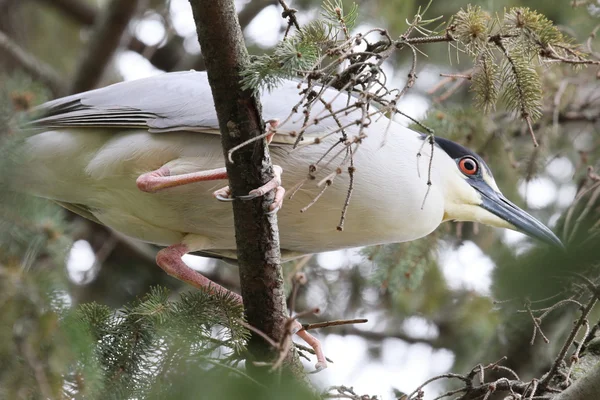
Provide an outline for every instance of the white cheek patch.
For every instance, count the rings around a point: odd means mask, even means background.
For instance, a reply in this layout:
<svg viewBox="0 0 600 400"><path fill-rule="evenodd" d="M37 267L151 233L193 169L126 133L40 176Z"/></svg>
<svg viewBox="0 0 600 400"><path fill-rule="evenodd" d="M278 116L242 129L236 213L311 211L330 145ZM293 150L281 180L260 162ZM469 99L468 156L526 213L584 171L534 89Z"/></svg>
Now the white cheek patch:
<svg viewBox="0 0 600 400"><path fill-rule="evenodd" d="M501 193L500 190L497 185L493 178L488 172L486 168L482 168L482 177L485 182L495 191L498 193Z"/></svg>
<svg viewBox="0 0 600 400"><path fill-rule="evenodd" d="M457 170L457 174L462 180L460 186L455 186L452 194L448 200L452 201L458 205L480 205L482 201L481 195L470 185L469 180L470 178L466 176L462 173Z"/></svg>
<svg viewBox="0 0 600 400"><path fill-rule="evenodd" d="M477 205L471 205L464 204L460 205L455 205L446 211L444 221L452 220L459 221L463 221L476 222L495 227L502 228L507 228L513 230L518 230L513 225Z"/></svg>

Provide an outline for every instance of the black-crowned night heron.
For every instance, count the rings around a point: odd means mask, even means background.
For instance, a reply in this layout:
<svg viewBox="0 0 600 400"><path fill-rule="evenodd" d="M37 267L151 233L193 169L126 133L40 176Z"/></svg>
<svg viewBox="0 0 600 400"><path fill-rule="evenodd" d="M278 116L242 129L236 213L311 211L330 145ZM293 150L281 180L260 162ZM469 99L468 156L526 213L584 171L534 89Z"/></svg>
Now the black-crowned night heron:
<svg viewBox="0 0 600 400"><path fill-rule="evenodd" d="M199 72L180 72L117 84L108 87L55 100L40 106L42 115L30 123L44 130L27 138L23 145L24 162L15 181L20 189L55 201L72 211L133 238L167 247L158 253L157 262L166 272L199 288L205 288L212 282L184 264L181 257L190 252L236 258L231 205L214 200L213 193L224 184L218 181L226 177L217 119L206 74ZM355 174L354 189L343 232L335 231L348 190L348 176L344 173L305 214L298 211L311 202L321 190L318 179L307 182L278 213L282 259L289 259L299 255L360 246L409 241L423 237L448 220L475 221L494 226L518 230L549 243L560 244L559 240L549 229L505 198L500 192L487 165L478 155L449 140L436 138L433 153L424 136L393 122L387 134L389 119L382 117L369 125L365 132L368 136L354 156ZM306 178L308 164L316 162L338 137L326 134L339 126L331 117L306 130L304 143L318 143L291 150L296 139L291 132L299 130L304 117L300 114L275 130L270 146L273 163L284 169L286 182L293 184ZM298 100L298 83L287 81L277 89L262 94L263 119L275 121L286 117ZM347 98L330 89L322 97L336 109L344 108ZM300 335L316 349L320 365L325 366L325 360L315 339L302 330ZM357 112L339 115L342 123L357 120ZM337 164L333 162L319 171L323 177L336 170ZM318 114L324 106L315 105L313 111ZM359 127L348 127L350 135ZM215 290L227 290L213 283ZM284 194L278 189L278 199Z"/></svg>

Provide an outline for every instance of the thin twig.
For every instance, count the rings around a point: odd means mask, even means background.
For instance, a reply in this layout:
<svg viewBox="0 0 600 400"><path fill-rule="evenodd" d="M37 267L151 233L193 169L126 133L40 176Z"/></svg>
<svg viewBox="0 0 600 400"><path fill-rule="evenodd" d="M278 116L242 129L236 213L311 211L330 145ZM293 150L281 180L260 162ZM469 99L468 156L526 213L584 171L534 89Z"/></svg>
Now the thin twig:
<svg viewBox="0 0 600 400"><path fill-rule="evenodd" d="M583 310L580 317L575 324L575 326L571 331L567 339L564 343L560 351L547 374L545 376L539 384L544 388L546 388L558 370L564 359L569 349L572 345L580 329L587 321L589 314L598 300L597 294L598 288L592 283L594 289L593 296Z"/></svg>
<svg viewBox="0 0 600 400"><path fill-rule="evenodd" d="M533 335L529 345L533 345L536 337L536 333L539 332L541 336L542 336L545 343L549 343L550 342L543 332L540 325L541 321L541 319L534 316L529 303L528 301L525 305L528 312L534 324L534 326Z"/></svg>
<svg viewBox="0 0 600 400"><path fill-rule="evenodd" d="M368 319L349 319L347 320L337 320L322 322L311 324L302 324L303 330L310 330L320 328L335 326L355 324L360 324L368 322Z"/></svg>
<svg viewBox="0 0 600 400"><path fill-rule="evenodd" d="M265 333L244 321L240 320L240 324L246 328L259 335L260 336L275 349L279 349L279 345Z"/></svg>
<svg viewBox="0 0 600 400"><path fill-rule="evenodd" d="M297 10L289 7L284 0L278 0L279 4L282 6L283 10L281 17L288 20L288 25L285 32L284 36L284 40L286 39L289 33L291 26L294 26L298 30L300 30L300 27L295 15Z"/></svg>
<svg viewBox="0 0 600 400"><path fill-rule="evenodd" d="M71 93L77 93L91 89L99 82L107 65L121 42L123 37L127 35L126 28L138 9L138 0L120 1L122 0L111 0L96 20L93 33L85 50L81 55L69 91Z"/></svg>
<svg viewBox="0 0 600 400"><path fill-rule="evenodd" d="M348 167L348 171L350 179L346 198L343 207L339 223L336 229L339 231L343 231L346 215L350 202L350 201L354 187L354 174L356 170L354 166L353 154L352 150L352 146L348 146L350 154L350 166Z"/></svg>

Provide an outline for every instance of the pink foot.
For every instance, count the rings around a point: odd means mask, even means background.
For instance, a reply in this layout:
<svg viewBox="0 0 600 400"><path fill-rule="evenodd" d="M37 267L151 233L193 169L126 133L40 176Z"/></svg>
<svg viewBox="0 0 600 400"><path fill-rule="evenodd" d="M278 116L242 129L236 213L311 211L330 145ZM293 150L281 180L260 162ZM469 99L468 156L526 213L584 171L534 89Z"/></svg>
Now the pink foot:
<svg viewBox="0 0 600 400"><path fill-rule="evenodd" d="M314 351L317 358L317 363L315 364L315 368L317 372L326 368L327 368L327 361L322 350L321 344L319 340L305 330L303 330L302 325L297 321L295 320L293 328L296 334L304 340Z"/></svg>
<svg viewBox="0 0 600 400"><path fill-rule="evenodd" d="M244 196L238 196L239 199L244 200L251 200L255 198L263 196L267 193L273 190L276 190L275 197L273 202L270 207L270 211L273 213L278 211L282 207L285 190L281 185L281 177L283 170L279 165L273 165L274 178L262 186L249 192L249 194Z"/></svg>
<svg viewBox="0 0 600 400"><path fill-rule="evenodd" d="M156 170L146 173L139 176L136 181L137 186L141 191L153 193L165 189L197 182L206 181L227 179L226 168L221 168L185 174L175 175L171 176L168 168L164 166Z"/></svg>
<svg viewBox="0 0 600 400"><path fill-rule="evenodd" d="M188 267L182 260L182 256L189 252L189 247L182 243L170 246L161 250L157 253L156 260L157 264L168 274L195 287L210 293L230 294L240 303L242 303L242 297L238 294L229 290L205 277L198 272ZM319 340L306 331L302 329L302 325L298 321L294 321L293 332L297 334L314 350L318 361L314 368L321 370L327 367L327 362L323 353Z"/></svg>

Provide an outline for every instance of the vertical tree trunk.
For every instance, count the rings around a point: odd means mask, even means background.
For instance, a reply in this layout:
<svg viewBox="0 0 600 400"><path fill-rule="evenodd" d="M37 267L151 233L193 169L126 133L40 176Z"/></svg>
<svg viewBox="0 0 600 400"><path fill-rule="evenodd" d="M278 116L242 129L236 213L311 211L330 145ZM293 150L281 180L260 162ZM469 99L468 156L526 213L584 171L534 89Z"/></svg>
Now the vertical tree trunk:
<svg viewBox="0 0 600 400"><path fill-rule="evenodd" d="M564 391L556 396L553 400L585 400L600 399L600 363L597 363L594 367L589 370L586 374L577 380L569 387Z"/></svg>
<svg viewBox="0 0 600 400"><path fill-rule="evenodd" d="M190 0L197 28L198 36L204 58L218 117L230 186L233 196L243 195L265 183L273 177L273 170L265 140L260 140L235 152L233 156L234 163L230 163L227 156L228 150L240 143L262 133L265 126L262 120L260 102L250 91L241 89L241 72L250 63L235 9L233 0ZM234 200L233 209L239 269L245 312L249 323L277 341L283 336L286 317L285 297L280 262L279 238L276 215L266 215L273 198L273 192L263 197L249 201ZM253 335L249 344L250 353L256 361L272 361L274 356L272 348L260 337Z"/></svg>

